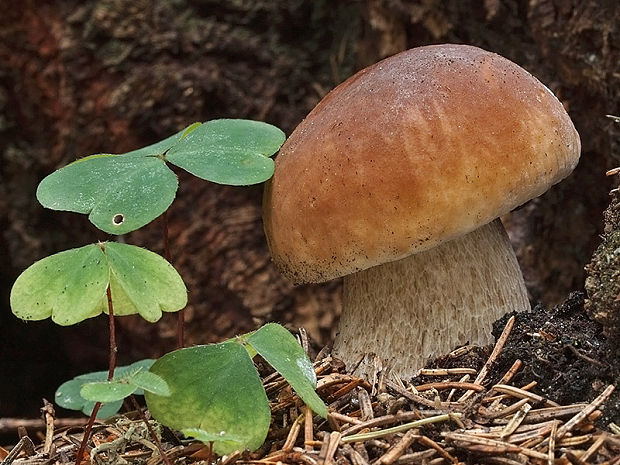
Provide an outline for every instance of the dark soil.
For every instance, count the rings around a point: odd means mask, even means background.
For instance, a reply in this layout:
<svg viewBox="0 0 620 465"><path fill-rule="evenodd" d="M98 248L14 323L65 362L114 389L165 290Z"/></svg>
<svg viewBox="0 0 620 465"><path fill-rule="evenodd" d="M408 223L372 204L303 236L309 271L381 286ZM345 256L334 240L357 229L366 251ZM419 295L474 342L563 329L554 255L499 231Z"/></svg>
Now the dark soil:
<svg viewBox="0 0 620 465"><path fill-rule="evenodd" d="M620 387L620 349L616 341L606 339L603 335L601 326L590 319L584 310L584 293L573 291L564 303L550 310L540 304L535 306L530 313L510 313L495 323L493 333L496 338L500 335L509 317L515 315L515 323L505 346L487 378L489 386L497 382L518 358L524 363L510 383L519 387L536 380L537 385L532 391L562 405L592 401L610 384ZM479 370L488 358L491 348L474 347L458 358L448 355L429 363L428 367L441 368L471 367ZM620 423L620 389L616 390L606 404L599 422L602 427L610 422ZM420 377L413 380L414 384L433 381L428 378Z"/></svg>
<svg viewBox="0 0 620 465"><path fill-rule="evenodd" d="M609 340L603 336L601 326L589 318L584 311L584 295L579 292L573 292L564 303L549 311L541 305L536 306L530 313L515 314L516 323L497 363L493 368L490 378L498 379L517 358L523 361L523 367L513 379L513 383L518 386L533 381L538 383L534 391L562 405L580 402L589 402L602 392L605 387L610 384L620 387L620 361L617 341ZM600 420L601 424L620 421L620 390L616 389L603 411L603 416ZM504 326L509 315L494 324L494 335L498 336Z"/></svg>

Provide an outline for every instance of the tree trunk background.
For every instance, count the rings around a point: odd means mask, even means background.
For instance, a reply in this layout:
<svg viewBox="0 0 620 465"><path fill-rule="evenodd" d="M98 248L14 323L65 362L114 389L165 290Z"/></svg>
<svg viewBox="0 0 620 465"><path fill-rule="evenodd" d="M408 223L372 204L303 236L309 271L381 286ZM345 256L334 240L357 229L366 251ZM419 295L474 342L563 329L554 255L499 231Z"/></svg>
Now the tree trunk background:
<svg viewBox="0 0 620 465"><path fill-rule="evenodd" d="M53 170L81 156L99 152L124 152L166 137L190 123L222 117L260 119L279 126L288 134L331 88L361 68L404 49L425 44L451 42L472 44L499 53L528 69L556 93L570 113L583 141L582 159L573 176L506 218L533 299L552 304L561 301L570 290L583 289L583 267L598 243L610 184L603 171L620 163L617 128L604 115L619 113L620 61L618 26L620 19L616 0L467 0L458 2L387 0L338 1L320 0L71 0L52 2L0 0L0 250L1 308L0 374L14 378L14 387L0 382L0 415L36 414L42 395L50 398L59 383L85 370L105 368L107 333L104 319L95 319L73 328L59 328L48 322L22 323L9 314L8 297L13 280L25 268L41 257L105 237L81 215L46 211L34 199L38 182ZM293 327L304 326L320 344L332 340L340 304L339 283L292 288L271 265L260 219L261 187L237 188L215 185L179 173L181 187L168 215L173 259L189 287L188 343L211 342L255 328L265 321L278 321ZM160 355L174 346L174 318L166 317L159 325L148 325L135 318L121 319L120 362ZM162 252L161 225L158 220L125 238L127 242Z"/></svg>

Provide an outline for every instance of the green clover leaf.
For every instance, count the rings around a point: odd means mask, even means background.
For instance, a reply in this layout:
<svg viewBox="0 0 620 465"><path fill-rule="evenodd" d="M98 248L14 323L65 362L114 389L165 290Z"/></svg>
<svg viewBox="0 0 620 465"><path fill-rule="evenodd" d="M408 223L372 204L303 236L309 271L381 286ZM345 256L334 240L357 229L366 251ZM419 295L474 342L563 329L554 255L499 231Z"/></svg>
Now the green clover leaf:
<svg viewBox="0 0 620 465"><path fill-rule="evenodd" d="M65 326L74 324L108 311L106 289L110 286L115 315L139 314L149 322L158 321L163 312L176 312L187 304L187 291L181 278L173 267L159 255L139 247L111 242L101 244L92 244L52 255L33 264L18 277L11 290L10 303L13 313L23 320L40 320L50 317L55 323Z"/></svg>
<svg viewBox="0 0 620 465"><path fill-rule="evenodd" d="M119 235L133 231L149 223L167 210L176 195L178 180L166 163L172 163L201 178L217 183L235 185L249 185L267 181L273 174L273 162L270 158L279 148L285 140L284 133L275 127L265 123L246 120L224 119L203 123L196 123L161 141L146 147L123 154L97 154L80 159L48 175L38 186L37 198L45 208L87 214L92 223L106 233Z"/></svg>

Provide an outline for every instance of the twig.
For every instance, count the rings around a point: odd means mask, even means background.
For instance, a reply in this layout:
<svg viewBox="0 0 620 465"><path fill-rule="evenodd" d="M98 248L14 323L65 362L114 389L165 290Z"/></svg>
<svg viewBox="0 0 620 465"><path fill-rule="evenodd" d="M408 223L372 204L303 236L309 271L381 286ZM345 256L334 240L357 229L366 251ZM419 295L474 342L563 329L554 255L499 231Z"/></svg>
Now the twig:
<svg viewBox="0 0 620 465"><path fill-rule="evenodd" d="M422 376L438 376L461 375L471 375L476 374L476 370L469 368L441 368L429 369L425 368L420 370L419 375Z"/></svg>
<svg viewBox="0 0 620 465"><path fill-rule="evenodd" d="M569 349L574 355L588 363L596 365L600 367L605 367L607 366L599 361L587 356L587 355L583 354L576 348L571 344L569 344L564 347Z"/></svg>
<svg viewBox="0 0 620 465"><path fill-rule="evenodd" d="M327 401L330 402L340 398L355 389L356 387L365 382L362 378L355 378L344 386L339 389L335 392L333 394L329 395Z"/></svg>
<svg viewBox="0 0 620 465"><path fill-rule="evenodd" d="M408 464L428 463L427 461L438 453L433 449L428 449L428 450L406 454L400 457L395 463L399 463L410 465Z"/></svg>
<svg viewBox="0 0 620 465"><path fill-rule="evenodd" d="M332 417L336 420L353 425L359 425L364 423L363 421L337 412L328 412L328 417Z"/></svg>
<svg viewBox="0 0 620 465"><path fill-rule="evenodd" d="M531 410L531 404L526 403L520 407L518 411L509 422L504 429L500 434L500 438L504 439L512 434L521 424L530 410Z"/></svg>
<svg viewBox="0 0 620 465"><path fill-rule="evenodd" d="M581 457L582 460L587 462L593 454L597 452L600 447L604 444L608 436L604 433L600 435L597 438L594 442L586 451Z"/></svg>
<svg viewBox="0 0 620 465"><path fill-rule="evenodd" d="M491 419L495 419L505 417L519 410L529 402L529 399L525 398L507 407L497 411L491 411L482 407L478 410L483 410L482 415L486 418Z"/></svg>
<svg viewBox="0 0 620 465"><path fill-rule="evenodd" d="M305 414L300 414L293 423L290 429L284 444L281 449L282 451L286 452L290 452L293 448L298 437L301 429L301 425L304 420Z"/></svg>
<svg viewBox="0 0 620 465"><path fill-rule="evenodd" d="M577 436L567 436L563 438L556 442L556 446L565 447L569 447L586 444L591 441L593 436L590 433L585 435Z"/></svg>
<svg viewBox="0 0 620 465"><path fill-rule="evenodd" d="M333 432L328 436L329 438L327 444L326 452L323 463L326 465L334 464L335 463L333 459L335 453L338 447L342 435L338 432Z"/></svg>
<svg viewBox="0 0 620 465"><path fill-rule="evenodd" d="M512 444L507 442L467 435L462 433L447 433L445 435L446 439L462 445L468 448L467 444L473 445L477 445L485 447L490 451L501 453L516 452L521 453L530 457L545 460L547 459L547 455L525 447ZM473 450L479 450L477 447Z"/></svg>
<svg viewBox="0 0 620 465"><path fill-rule="evenodd" d="M312 411L309 406L305 406L305 410L304 433L304 446L307 451L312 451L313 447L312 443L314 438L313 427L313 416Z"/></svg>
<svg viewBox="0 0 620 465"><path fill-rule="evenodd" d="M392 381L388 380L386 383L387 387L394 392L410 400L419 404L427 407L434 408L441 407L444 411L453 410L459 410L463 408L463 404L456 402L441 402L439 406L435 401L410 392L402 388Z"/></svg>
<svg viewBox="0 0 620 465"><path fill-rule="evenodd" d="M452 399L456 392L456 390L455 388L451 389L451 390L446 398L447 403L448 402L452 401ZM466 374L460 378L459 381L461 383L468 382L470 378L470 374ZM475 375L475 370L474 373Z"/></svg>
<svg viewBox="0 0 620 465"><path fill-rule="evenodd" d="M557 424L559 423L555 419L552 424L550 433L549 438L548 457L547 459L548 465L553 465L555 460L555 446L557 430Z"/></svg>
<svg viewBox="0 0 620 465"><path fill-rule="evenodd" d="M496 360L501 352L509 336L515 321L514 316L511 316L505 326L499 338L498 339L492 352L485 364L474 381L474 384L482 385L482 384L492 365ZM458 401L463 402L471 397L471 395L475 392L470 390L463 395Z"/></svg>
<svg viewBox="0 0 620 465"><path fill-rule="evenodd" d="M522 365L522 360L517 359L510 368L502 377L496 384L508 384L509 382L519 369ZM490 408L493 408L497 406L506 395L501 395L496 398L490 397L495 393L492 387L487 394L487 396L481 401L488 402L492 401Z"/></svg>
<svg viewBox="0 0 620 465"><path fill-rule="evenodd" d="M3 465L10 465L15 460L22 450L29 447L34 450L34 445L31 440L28 436L22 436L19 441L11 450L7 456L0 463Z"/></svg>
<svg viewBox="0 0 620 465"><path fill-rule="evenodd" d="M414 387L418 392L422 392L433 389L439 390L448 389L456 389L471 390L476 392L480 392L484 391L484 387L477 383L457 382L447 381L449 382L443 382L429 383L421 385L415 386Z"/></svg>
<svg viewBox="0 0 620 465"><path fill-rule="evenodd" d="M334 385L354 382L361 379L355 376L336 373L332 373L318 380L316 390L321 391L325 389ZM358 384L366 389L370 389L370 385L366 381L362 380Z"/></svg>
<svg viewBox="0 0 620 465"><path fill-rule="evenodd" d="M573 465L589 465L585 462L578 456L571 451L566 451L565 453L566 457L570 462Z"/></svg>
<svg viewBox="0 0 620 465"><path fill-rule="evenodd" d="M342 448L344 453L348 455L353 465L369 465L368 462L361 454L348 444L344 444Z"/></svg>
<svg viewBox="0 0 620 465"><path fill-rule="evenodd" d="M403 437L390 449L375 462L375 464L380 465L391 465L395 461L402 456L408 447L416 440L420 438L419 434L416 429L411 429L405 433Z"/></svg>
<svg viewBox="0 0 620 465"><path fill-rule="evenodd" d="M358 389L357 396L359 404L360 412L360 418L364 421L366 421L374 418L374 414L372 406L372 402L369 395L367 391L363 389Z"/></svg>
<svg viewBox="0 0 620 465"><path fill-rule="evenodd" d="M46 428L45 422L40 418L33 419L21 418L0 418L0 434L5 434L14 432L20 425L30 430L34 429L39 430ZM80 418L60 418L55 420L55 424L56 428L69 427L80 427L84 425L84 419Z"/></svg>
<svg viewBox="0 0 620 465"><path fill-rule="evenodd" d="M41 411L45 420L46 428L45 438L44 445L43 449L44 453L49 454L52 449L53 444L54 430L55 411L53 406L50 402L43 398L44 405Z"/></svg>
<svg viewBox="0 0 620 465"><path fill-rule="evenodd" d="M551 407L560 407L558 404L541 396L512 386L497 384L493 386L493 389L500 392L509 394L515 397L522 399L529 399L536 402L544 403Z"/></svg>
<svg viewBox="0 0 620 465"><path fill-rule="evenodd" d="M235 451L226 457L225 459L221 461L220 465L229 465L235 462L236 462L237 459L241 457L241 451Z"/></svg>
<svg viewBox="0 0 620 465"><path fill-rule="evenodd" d="M516 359L511 367L504 375L497 384L507 384L521 367L523 363L520 359Z"/></svg>
<svg viewBox="0 0 620 465"><path fill-rule="evenodd" d="M343 436L347 436L358 432L364 429L388 425L400 422L405 422L414 420L418 420L424 415L428 417L434 417L440 415L450 415L440 411L408 411L406 412L400 412L396 414L382 416L380 417L376 417L368 421L359 423L348 428L343 431ZM460 416L459 412L452 415Z"/></svg>
<svg viewBox="0 0 620 465"><path fill-rule="evenodd" d="M447 460L455 464L458 464L458 460L438 444L427 436L422 436L417 439L418 443L425 446L430 447L439 453L443 457Z"/></svg>
<svg viewBox="0 0 620 465"><path fill-rule="evenodd" d="M605 402L609 397L615 389L614 385L609 385L600 395L579 413L570 419L568 422L558 429L558 438L561 438L579 423L585 419L589 414L593 412Z"/></svg>
<svg viewBox="0 0 620 465"><path fill-rule="evenodd" d="M582 411L588 404L575 404L567 406L550 407L531 410L528 415L527 420L528 423L539 423L539 422L572 415Z"/></svg>
<svg viewBox="0 0 620 465"><path fill-rule="evenodd" d="M366 433L355 434L343 437L341 440L342 443L346 443L371 439L375 439L399 432L403 432L415 428L429 424L437 423L451 420L451 415L446 414L425 418L419 420L385 429L377 431Z"/></svg>

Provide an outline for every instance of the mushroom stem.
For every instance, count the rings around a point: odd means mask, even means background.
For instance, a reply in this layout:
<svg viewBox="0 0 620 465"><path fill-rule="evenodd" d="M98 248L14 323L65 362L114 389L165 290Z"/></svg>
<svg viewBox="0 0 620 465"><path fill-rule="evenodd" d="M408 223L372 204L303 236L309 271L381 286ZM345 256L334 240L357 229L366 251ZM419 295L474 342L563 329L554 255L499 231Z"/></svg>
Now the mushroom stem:
<svg viewBox="0 0 620 465"><path fill-rule="evenodd" d="M380 360L383 368L389 368L391 375L406 378L413 377L429 358L444 354L465 343L484 345L492 342L492 323L508 312L529 310L530 306L524 281L515 255L501 221L498 219L466 235L445 243L433 249L349 275L344 277L343 310L340 322L340 330L334 344L334 354L350 368L366 354L355 373L370 380L377 371L376 359Z"/></svg>

